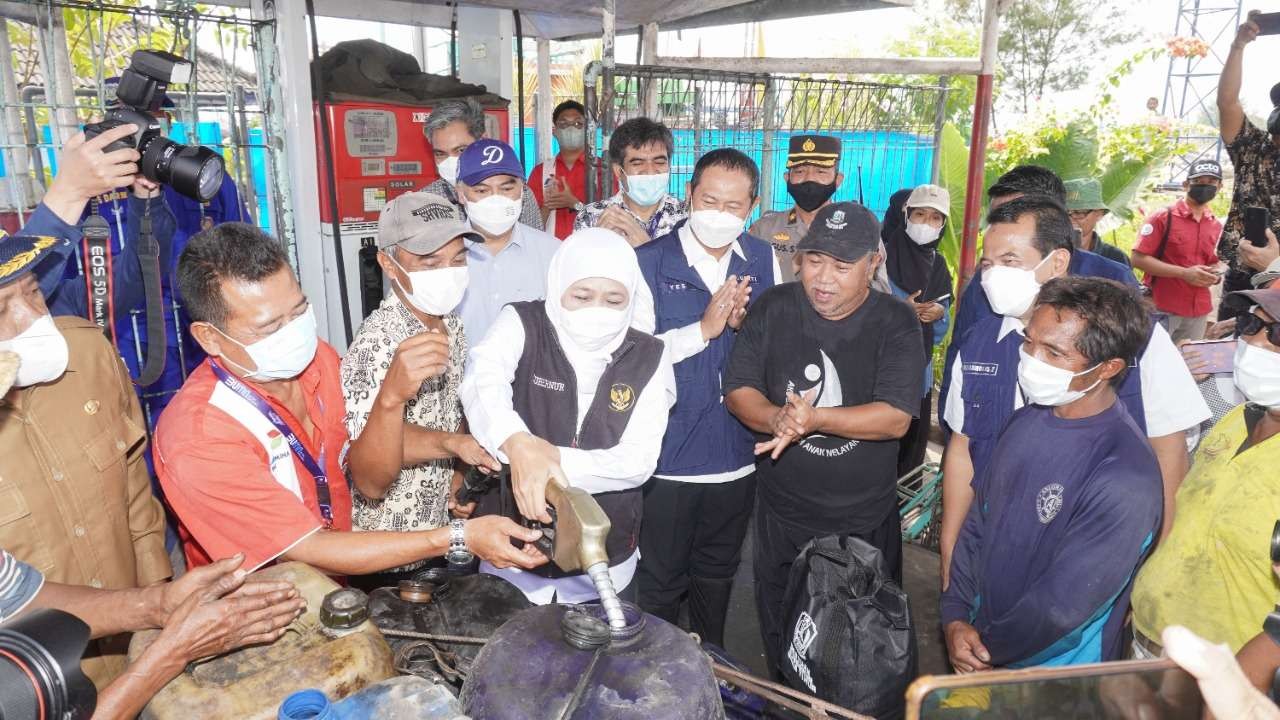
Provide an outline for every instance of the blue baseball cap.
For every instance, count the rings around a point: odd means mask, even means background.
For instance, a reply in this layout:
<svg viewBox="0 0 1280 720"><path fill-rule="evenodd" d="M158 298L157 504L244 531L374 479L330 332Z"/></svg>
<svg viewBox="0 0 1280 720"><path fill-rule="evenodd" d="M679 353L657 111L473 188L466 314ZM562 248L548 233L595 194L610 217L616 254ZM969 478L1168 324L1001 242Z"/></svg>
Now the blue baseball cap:
<svg viewBox="0 0 1280 720"><path fill-rule="evenodd" d="M523 166L513 148L505 142L488 138L478 140L469 145L459 158L458 173L458 181L467 185L474 185L494 175L509 175L524 180Z"/></svg>

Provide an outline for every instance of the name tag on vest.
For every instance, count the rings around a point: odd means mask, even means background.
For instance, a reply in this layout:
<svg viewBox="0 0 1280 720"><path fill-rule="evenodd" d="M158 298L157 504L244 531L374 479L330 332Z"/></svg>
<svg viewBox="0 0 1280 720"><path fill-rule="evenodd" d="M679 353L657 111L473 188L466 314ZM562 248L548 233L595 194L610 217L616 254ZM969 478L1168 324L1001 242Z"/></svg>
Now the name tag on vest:
<svg viewBox="0 0 1280 720"><path fill-rule="evenodd" d="M963 363L962 368L963 373L968 374L986 376L996 376L999 371L999 363L975 363Z"/></svg>
<svg viewBox="0 0 1280 720"><path fill-rule="evenodd" d="M531 380L533 386L542 388L558 392L565 392L566 386L564 382L550 380L534 374Z"/></svg>
<svg viewBox="0 0 1280 720"><path fill-rule="evenodd" d="M682 282L666 282L664 285L666 290L672 292L689 290L691 287L688 283Z"/></svg>

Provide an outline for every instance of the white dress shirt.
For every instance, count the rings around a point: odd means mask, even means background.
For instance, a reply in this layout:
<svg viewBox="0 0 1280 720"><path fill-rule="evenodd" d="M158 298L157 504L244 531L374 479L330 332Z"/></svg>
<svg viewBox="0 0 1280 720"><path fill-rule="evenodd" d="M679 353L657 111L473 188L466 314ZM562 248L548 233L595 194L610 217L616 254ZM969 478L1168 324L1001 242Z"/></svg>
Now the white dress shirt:
<svg viewBox="0 0 1280 720"><path fill-rule="evenodd" d="M664 350L663 357L654 376L641 392L618 444L610 448L591 450L558 446L561 467L571 485L595 493L632 489L645 483L655 470L670 409L676 398L676 385L668 350ZM530 431L513 407L512 382L525 345L524 327L513 307L503 307L485 339L473 348L460 393L471 433L479 443L497 459L506 464L510 459L499 449L513 434ZM482 562L482 571L502 576L524 591L532 602L545 604L557 596L560 602L579 602L596 598L594 587L586 576L551 579L513 569L496 569ZM593 401L597 385L609 361L607 355L572 359L577 393L577 423L579 428ZM639 552L609 571L619 591L631 582Z"/></svg>
<svg viewBox="0 0 1280 720"><path fill-rule="evenodd" d="M1156 324L1147 346L1138 362L1147 437L1160 437L1184 430L1193 429L1212 415L1188 369L1185 361L1163 326ZM954 431L961 432L964 425L964 405L962 397L963 378L961 353L957 353L953 366L944 415L946 422ZM1005 317L996 340L1001 340L1013 331L1022 332L1025 326L1020 319ZM1020 389L1014 393L1014 410L1021 408L1025 403Z"/></svg>

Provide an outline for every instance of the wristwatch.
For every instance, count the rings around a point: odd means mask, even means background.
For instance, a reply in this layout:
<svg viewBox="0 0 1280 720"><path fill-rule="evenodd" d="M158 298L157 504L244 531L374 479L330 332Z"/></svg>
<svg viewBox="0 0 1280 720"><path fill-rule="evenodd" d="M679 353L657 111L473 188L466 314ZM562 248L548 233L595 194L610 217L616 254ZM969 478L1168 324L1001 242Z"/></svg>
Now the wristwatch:
<svg viewBox="0 0 1280 720"><path fill-rule="evenodd" d="M576 213L580 213L584 210L585 206L581 201L576 202L572 209Z"/></svg>
<svg viewBox="0 0 1280 720"><path fill-rule="evenodd" d="M460 565L469 564L473 559L474 555L467 547L465 536L465 519L452 519L449 524L449 548L444 558L451 564Z"/></svg>

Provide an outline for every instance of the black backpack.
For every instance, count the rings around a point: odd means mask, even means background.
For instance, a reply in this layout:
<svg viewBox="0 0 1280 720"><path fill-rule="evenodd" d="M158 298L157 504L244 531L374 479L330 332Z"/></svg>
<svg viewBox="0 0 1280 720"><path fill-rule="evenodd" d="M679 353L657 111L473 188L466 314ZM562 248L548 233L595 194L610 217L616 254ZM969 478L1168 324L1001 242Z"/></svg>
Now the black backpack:
<svg viewBox="0 0 1280 720"><path fill-rule="evenodd" d="M878 549L855 537L831 536L813 539L803 548L792 567L783 606L785 622L780 652L781 668L789 686L879 720L892 720L904 716L906 689L917 673L917 649L907 594L890 578Z"/></svg>

